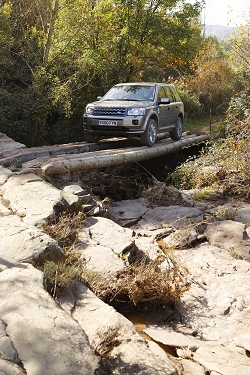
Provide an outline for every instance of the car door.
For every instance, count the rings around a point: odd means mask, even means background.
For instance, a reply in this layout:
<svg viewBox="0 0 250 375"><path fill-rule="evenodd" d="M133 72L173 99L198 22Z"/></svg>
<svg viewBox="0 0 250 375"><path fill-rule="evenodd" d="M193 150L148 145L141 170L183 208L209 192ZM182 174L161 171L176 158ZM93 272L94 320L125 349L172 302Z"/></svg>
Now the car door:
<svg viewBox="0 0 250 375"><path fill-rule="evenodd" d="M162 85L163 86L159 86L158 91L158 99L157 97L158 103L159 125L159 130L162 131L167 131L169 126L172 122L171 117L172 117L171 112L171 104L166 103L166 102L161 103L161 100L165 98L166 99L167 98L167 94L164 86Z"/></svg>
<svg viewBox="0 0 250 375"><path fill-rule="evenodd" d="M165 86L166 97L170 99L169 110L169 115L168 117L169 125L176 125L177 120L179 112L179 108L176 102L176 99L174 94L171 88L171 86Z"/></svg>

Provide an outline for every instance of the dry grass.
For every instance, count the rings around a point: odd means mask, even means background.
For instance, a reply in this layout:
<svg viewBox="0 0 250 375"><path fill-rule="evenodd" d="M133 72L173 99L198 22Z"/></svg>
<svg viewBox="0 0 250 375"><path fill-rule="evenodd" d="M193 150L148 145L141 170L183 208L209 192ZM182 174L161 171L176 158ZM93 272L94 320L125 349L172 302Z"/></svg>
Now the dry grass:
<svg viewBox="0 0 250 375"><path fill-rule="evenodd" d="M152 208L159 206L181 205L186 206L187 202L183 199L181 194L179 190L172 186L167 186L164 182L160 182L155 179L154 181L154 185L151 186L142 192L142 197L144 197L147 201L148 206Z"/></svg>
<svg viewBox="0 0 250 375"><path fill-rule="evenodd" d="M88 285L97 296L105 302L119 309L123 307L135 307L139 308L149 304L152 307L165 306L179 301L184 292L188 290L186 278L187 274L187 270L181 268L176 262L165 256L153 261L147 262L145 257L141 261L130 265L119 271L107 277L102 277L93 283L89 280L85 280Z"/></svg>
<svg viewBox="0 0 250 375"><path fill-rule="evenodd" d="M74 214L65 213L60 215L51 222L45 225L44 230L47 234L54 238L63 249L65 257L64 261L59 262L47 261L42 265L37 265L37 267L44 272L45 288L55 299L63 290L68 288L75 278L78 278L84 266L84 261L81 257L81 254L74 249L74 243L76 242L79 231L82 227L86 216L81 212Z"/></svg>
<svg viewBox="0 0 250 375"><path fill-rule="evenodd" d="M55 239L63 249L65 254L65 260L61 262L48 261L39 267L44 273L46 289L55 299L66 287L67 289L75 278L83 281L97 296L107 303L121 309L122 306L139 308L146 305L150 305L151 307L164 306L177 302L183 294L188 288L186 280L187 270L183 269L171 258L172 254L164 254L155 261L148 261L148 258L144 257L137 259L134 263L127 266L122 270L108 276L88 270L85 262L81 255L74 248L74 244L77 239L78 232L82 227L83 222L85 218L83 213L72 215L61 215L51 223L46 224L45 230L49 235Z"/></svg>
<svg viewBox="0 0 250 375"><path fill-rule="evenodd" d="M77 240L77 236L79 232L83 225L85 219L85 215L82 211L77 214L66 213L61 214L52 221L44 226L44 230L48 235L55 239L62 248L70 246Z"/></svg>
<svg viewBox="0 0 250 375"><path fill-rule="evenodd" d="M190 159L175 170L171 176L177 188L184 189L200 189L209 188L213 190L222 192L223 196L228 196L249 201L250 197L250 166L249 162L250 154L250 135L249 131L250 125L250 118L240 127L236 128L224 139L219 139L207 148L205 148L202 154L194 159Z"/></svg>

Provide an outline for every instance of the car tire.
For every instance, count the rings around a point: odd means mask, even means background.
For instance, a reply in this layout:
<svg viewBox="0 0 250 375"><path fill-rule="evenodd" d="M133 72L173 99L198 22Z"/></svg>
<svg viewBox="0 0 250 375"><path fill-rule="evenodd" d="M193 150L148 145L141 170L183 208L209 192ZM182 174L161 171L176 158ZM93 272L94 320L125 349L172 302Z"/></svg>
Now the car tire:
<svg viewBox="0 0 250 375"><path fill-rule="evenodd" d="M145 146L149 146L151 147L155 144L157 136L157 127L156 122L153 118L149 119L144 133L141 135L140 140L141 145Z"/></svg>
<svg viewBox="0 0 250 375"><path fill-rule="evenodd" d="M172 140L176 140L176 141L180 139L182 135L183 123L183 121L181 117L179 116L176 123L175 129L171 132L170 131L170 136Z"/></svg>
<svg viewBox="0 0 250 375"><path fill-rule="evenodd" d="M91 133L86 130L84 130L84 137L86 142L91 143L95 143L99 141L100 137L100 136L93 133Z"/></svg>

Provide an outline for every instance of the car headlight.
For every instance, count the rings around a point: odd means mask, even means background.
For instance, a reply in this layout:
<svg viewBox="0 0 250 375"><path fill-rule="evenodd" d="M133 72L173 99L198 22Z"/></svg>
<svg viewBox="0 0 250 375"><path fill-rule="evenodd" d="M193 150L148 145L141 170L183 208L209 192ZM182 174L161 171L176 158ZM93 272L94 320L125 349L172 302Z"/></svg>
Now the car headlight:
<svg viewBox="0 0 250 375"><path fill-rule="evenodd" d="M145 115L145 108L142 108L136 107L134 108L129 108L127 112L128 115L136 116L140 116Z"/></svg>
<svg viewBox="0 0 250 375"><path fill-rule="evenodd" d="M85 109L85 114L90 115L92 115L94 110L94 107L92 106L87 106Z"/></svg>

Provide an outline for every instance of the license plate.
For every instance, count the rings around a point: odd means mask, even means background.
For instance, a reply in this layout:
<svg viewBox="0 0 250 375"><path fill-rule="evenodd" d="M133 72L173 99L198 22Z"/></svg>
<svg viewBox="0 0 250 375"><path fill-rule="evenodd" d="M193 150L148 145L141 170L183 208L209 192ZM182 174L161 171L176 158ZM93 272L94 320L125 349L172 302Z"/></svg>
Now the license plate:
<svg viewBox="0 0 250 375"><path fill-rule="evenodd" d="M98 125L111 126L117 126L117 121L109 120L98 120Z"/></svg>

